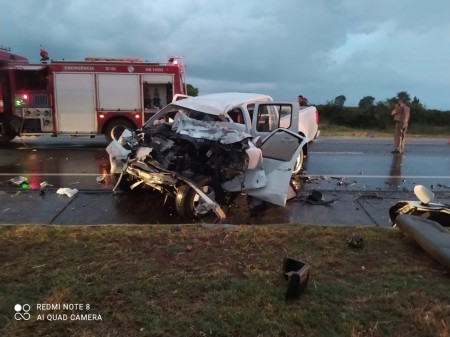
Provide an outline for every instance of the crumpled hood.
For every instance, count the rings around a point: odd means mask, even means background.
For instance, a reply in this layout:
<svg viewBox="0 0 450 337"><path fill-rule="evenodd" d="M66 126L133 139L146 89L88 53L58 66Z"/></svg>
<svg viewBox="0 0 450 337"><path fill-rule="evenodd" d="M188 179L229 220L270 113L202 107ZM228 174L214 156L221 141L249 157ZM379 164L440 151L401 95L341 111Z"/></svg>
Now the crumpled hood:
<svg viewBox="0 0 450 337"><path fill-rule="evenodd" d="M213 140L214 141L218 141L223 144L229 144L236 143L248 138L252 138L251 134L237 130L233 127L233 123L227 122L210 122L202 121L190 118L185 114L180 111L176 116L172 126L172 130L178 133L188 135L193 138Z"/></svg>
<svg viewBox="0 0 450 337"><path fill-rule="evenodd" d="M244 102L271 102L272 98L269 96L260 94L250 93L228 92L230 93L220 93L196 96L197 97L190 97L180 100L175 103L178 106L183 107L188 109L219 116L224 114L230 107L242 104Z"/></svg>

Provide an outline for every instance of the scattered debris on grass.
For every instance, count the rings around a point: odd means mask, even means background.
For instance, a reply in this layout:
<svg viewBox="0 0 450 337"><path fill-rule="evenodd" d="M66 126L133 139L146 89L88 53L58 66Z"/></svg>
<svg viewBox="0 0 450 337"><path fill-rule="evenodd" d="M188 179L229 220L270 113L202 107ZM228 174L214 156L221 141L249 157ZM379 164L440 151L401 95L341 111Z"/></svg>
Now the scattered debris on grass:
<svg viewBox="0 0 450 337"><path fill-rule="evenodd" d="M288 284L287 286L287 290L285 294L285 303L291 303L298 299L305 289L307 285L309 280L309 276L310 268L309 264L301 260L291 257L285 257L283 264L283 275Z"/></svg>
<svg viewBox="0 0 450 337"><path fill-rule="evenodd" d="M364 240L362 235L358 233L351 233L347 238L347 242L350 247L355 248L362 248L364 245Z"/></svg>

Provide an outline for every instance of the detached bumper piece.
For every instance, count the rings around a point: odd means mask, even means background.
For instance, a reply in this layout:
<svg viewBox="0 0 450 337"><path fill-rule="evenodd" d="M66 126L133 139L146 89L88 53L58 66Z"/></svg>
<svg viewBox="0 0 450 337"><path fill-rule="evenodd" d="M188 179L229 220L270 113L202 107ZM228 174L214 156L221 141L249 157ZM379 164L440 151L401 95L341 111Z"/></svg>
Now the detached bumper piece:
<svg viewBox="0 0 450 337"><path fill-rule="evenodd" d="M405 235L414 240L421 248L447 268L450 272L450 231L437 222L417 216L401 214L395 220L397 225Z"/></svg>
<svg viewBox="0 0 450 337"><path fill-rule="evenodd" d="M298 299L305 289L309 281L310 265L302 260L296 259L292 257L285 257L283 264L283 275L287 283L287 290L285 294L285 303L291 303Z"/></svg>

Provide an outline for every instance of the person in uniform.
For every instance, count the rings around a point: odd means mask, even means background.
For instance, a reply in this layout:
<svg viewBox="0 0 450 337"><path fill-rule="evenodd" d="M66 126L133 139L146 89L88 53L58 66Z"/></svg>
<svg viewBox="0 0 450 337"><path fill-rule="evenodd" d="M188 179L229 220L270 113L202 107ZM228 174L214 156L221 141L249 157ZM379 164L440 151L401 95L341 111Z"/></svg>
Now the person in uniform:
<svg viewBox="0 0 450 337"><path fill-rule="evenodd" d="M406 103L404 99L400 99L390 114L393 116L395 124L394 133L394 149L391 153L398 154L403 153L404 149L405 141L405 137L410 117L410 107Z"/></svg>

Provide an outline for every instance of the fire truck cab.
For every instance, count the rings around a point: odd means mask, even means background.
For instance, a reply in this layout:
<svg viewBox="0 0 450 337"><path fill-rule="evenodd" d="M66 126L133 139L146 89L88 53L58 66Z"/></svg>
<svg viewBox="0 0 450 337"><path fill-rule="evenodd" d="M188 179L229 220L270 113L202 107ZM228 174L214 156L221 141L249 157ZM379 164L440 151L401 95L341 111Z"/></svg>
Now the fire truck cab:
<svg viewBox="0 0 450 337"><path fill-rule="evenodd" d="M43 61L33 64L23 57L12 53L9 49L0 48L0 142L8 142L16 136L56 135L88 136L93 137L104 134L108 140L117 139L125 128L133 129L140 128L146 120L160 108L171 102L174 95L187 93L184 78L184 67L181 57L171 57L164 63L153 63L134 58L108 58L88 57L83 61Z"/></svg>

